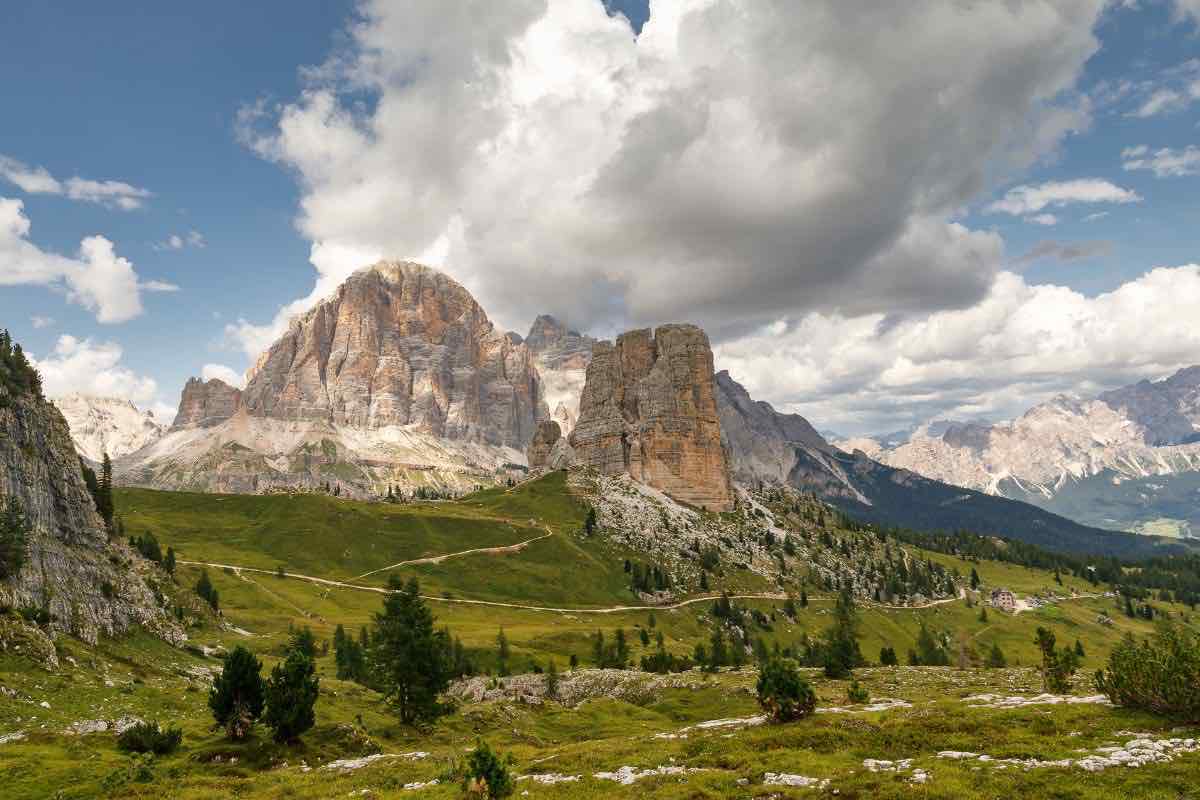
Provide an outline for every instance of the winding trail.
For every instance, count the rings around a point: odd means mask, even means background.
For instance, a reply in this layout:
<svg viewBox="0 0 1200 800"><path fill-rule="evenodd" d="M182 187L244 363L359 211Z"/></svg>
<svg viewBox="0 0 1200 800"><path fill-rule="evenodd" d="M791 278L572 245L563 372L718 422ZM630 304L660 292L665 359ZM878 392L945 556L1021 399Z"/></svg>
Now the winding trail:
<svg viewBox="0 0 1200 800"><path fill-rule="evenodd" d="M607 614L638 611L672 610L699 603L712 601L721 597L721 593L709 593L672 604L660 605L630 605L601 608L555 607L460 598L449 598L432 595L420 595L428 601L453 604L487 606L558 613ZM380 594L391 594L393 590L381 587L367 586L283 571L283 577L302 580L323 586L373 592ZM177 563L182 565L211 567L217 569L228 569L240 577L242 572L270 575L280 575L279 571L213 562L204 562L179 559ZM752 593L728 596L732 599L757 599L786 600L788 596L783 593Z"/></svg>
<svg viewBox="0 0 1200 800"><path fill-rule="evenodd" d="M548 538L554 534L548 526L544 526L547 533L543 535L510 545L470 549L437 556L425 557L403 561L355 576L352 580L357 580L381 572L404 566L422 564L436 564L452 558L479 553L496 554L522 551L528 544Z"/></svg>

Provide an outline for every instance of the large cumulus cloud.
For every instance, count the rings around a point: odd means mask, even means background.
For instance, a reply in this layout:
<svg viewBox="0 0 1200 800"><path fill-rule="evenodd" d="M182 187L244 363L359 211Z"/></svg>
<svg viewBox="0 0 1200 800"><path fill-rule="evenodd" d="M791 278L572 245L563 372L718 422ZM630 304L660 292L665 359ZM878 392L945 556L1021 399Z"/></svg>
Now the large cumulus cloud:
<svg viewBox="0 0 1200 800"><path fill-rule="evenodd" d="M851 318L968 307L989 295L1004 254L998 236L958 224L958 213L985 189L1051 151L1066 133L1087 124L1087 107L1072 92L1083 64L1098 46L1092 30L1104 0L1028 0L1008 3L876 2L869 0L655 0L640 37L596 0L500 2L364 1L346 47L309 72L304 94L279 106L245 109L243 135L257 152L294 170L302 188L299 229L312 241L319 282L312 295L288 308L272 325L246 323L233 331L253 351L291 314L334 286L368 256L425 257L463 281L503 325L522 329L538 311L562 313L577 327L599 329L685 318L706 325L717 340L730 340L771 322L816 311Z"/></svg>

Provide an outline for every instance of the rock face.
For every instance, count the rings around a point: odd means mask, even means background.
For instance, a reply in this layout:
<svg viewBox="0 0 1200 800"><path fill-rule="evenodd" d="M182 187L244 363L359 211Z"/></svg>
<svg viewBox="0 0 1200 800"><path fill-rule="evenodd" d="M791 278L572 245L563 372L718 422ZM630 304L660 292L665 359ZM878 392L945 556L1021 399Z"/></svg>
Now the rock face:
<svg viewBox="0 0 1200 800"><path fill-rule="evenodd" d="M247 414L289 421L317 421L363 429L402 426L434 436L523 449L532 438L536 422L547 417L540 381L529 348L494 327L480 306L462 286L440 272L412 262L382 262L352 275L331 297L295 321L260 361L241 397Z"/></svg>
<svg viewBox="0 0 1200 800"><path fill-rule="evenodd" d="M569 435L579 415L579 399L584 385L587 366L596 340L572 330L551 315L541 315L534 321L524 342L526 346L535 357L538 370L542 378L548 408L553 409L552 418L560 424L564 436Z"/></svg>
<svg viewBox="0 0 1200 800"><path fill-rule="evenodd" d="M116 476L121 483L173 489L251 493L336 486L347 496L368 497L386 494L388 487L459 492L504 479L521 463L539 422L549 417L534 355L518 336L498 331L465 288L438 271L411 262L383 262L356 272L328 298L291 322L288 330L256 362L242 391L216 380L190 380L184 389L179 413L169 435L116 463Z"/></svg>
<svg viewBox="0 0 1200 800"><path fill-rule="evenodd" d="M53 405L29 394L14 398L0 385L0 497L16 497L30 522L26 562L17 574L0 581L0 604L10 607L48 611L50 631L67 633L94 644L100 634L114 635L139 625L176 644L184 639L182 631L157 603L154 594L130 563L142 561L121 543L111 543L83 480L80 465L65 419Z"/></svg>
<svg viewBox="0 0 1200 800"><path fill-rule="evenodd" d="M176 430L195 427L210 427L218 425L232 417L241 408L241 391L218 379L211 379L206 382L194 377L188 380L183 389L177 414L171 429Z"/></svg>
<svg viewBox="0 0 1200 800"><path fill-rule="evenodd" d="M730 511L734 504L731 476L721 440L721 428L714 392L712 352L706 334L694 325L664 325L652 332L648 329L630 331L619 336L615 344L600 341L594 346L581 399L579 421L569 440L579 463L609 475L624 473L681 501L715 511Z"/></svg>
<svg viewBox="0 0 1200 800"><path fill-rule="evenodd" d="M95 462L100 462L106 452L113 459L129 453L159 439L166 430L151 413L138 410L129 400L117 398L73 394L51 399L67 421L77 453Z"/></svg>
<svg viewBox="0 0 1200 800"><path fill-rule="evenodd" d="M548 464L551 453L562 435L560 426L557 422L550 420L540 421L527 452L527 459L530 470L544 469Z"/></svg>

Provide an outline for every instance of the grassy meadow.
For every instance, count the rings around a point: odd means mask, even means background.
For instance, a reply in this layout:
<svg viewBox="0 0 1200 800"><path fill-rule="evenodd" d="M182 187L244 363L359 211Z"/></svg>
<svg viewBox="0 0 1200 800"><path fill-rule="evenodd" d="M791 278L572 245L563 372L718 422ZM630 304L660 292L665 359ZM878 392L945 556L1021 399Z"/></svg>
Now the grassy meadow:
<svg viewBox="0 0 1200 800"><path fill-rule="evenodd" d="M261 727L248 742L232 744L211 728L205 675L220 668L220 660L139 635L89 645L60 639L60 671L44 672L12 652L0 656L0 778L5 798L171 797L194 798L460 797L461 789L447 778L479 737L513 756L515 774L578 778L555 783L521 780L516 794L535 798L936 797L1186 798L1200 796L1200 753L1182 755L1168 763L1090 773L1075 767L1002 768L936 757L939 751L968 751L1005 759L1066 759L1140 735L1197 737L1162 718L1091 703L977 709L963 699L981 693L1031 696L1041 691L1033 639L1037 626L1051 627L1064 645L1080 641L1086 653L1074 692L1093 695L1090 678L1121 634L1148 634L1152 623L1125 617L1113 598L1080 596L1011 616L989 608L986 621L962 599L918 609L862 606L862 651L873 662L886 644L905 657L922 624L984 654L996 642L1009 658L1010 669L866 668L856 674L874 698L896 698L905 704L873 712L856 706L786 725L688 727L758 714L752 668L707 675L694 671L661 679L635 672L611 680L649 681L652 689L616 696L601 690L575 706L506 697L462 704L427 730L402 728L374 691L336 678L332 651L318 659L321 687L316 726L292 747L274 744ZM266 572L179 565L176 582L193 586L204 568L220 594L225 626L209 622L188 631L191 643L208 647L246 645L270 668L283 656L290 630L309 625L320 640L329 640L338 623L354 634L380 609L388 573L418 578L440 625L448 626L484 669L493 668L497 633L502 627L512 647L511 669L520 674L554 661L564 673L572 655L589 668L591 633L626 630L635 663L644 651L638 628L663 632L667 649L685 655L712 633L708 601L673 609L602 611L637 604L622 565L628 554L599 537L581 536L585 509L567 493L561 473L508 490L494 488L451 503L369 504L316 495L229 496L122 489L116 498L128 535L152 532L183 561L227 564ZM112 733L68 734L80 722L128 715L181 725L186 736L179 752L152 760L131 758L116 750ZM1004 585L1022 595L1095 591L1081 581L997 562L970 563L939 554L927 556L967 574L974 565L987 589ZM781 599L738 600L775 618L752 634L788 647L828 626L833 599L814 595L793 623L783 615ZM355 577L402 561L525 542L549 533L518 551L477 553ZM822 708L847 708L846 684L810 672ZM593 776L625 767L686 769L643 778L627 785ZM765 784L768 772L815 778L812 787ZM328 769L329 762L375 754L386 756L353 770ZM863 759L913 760L899 769L871 772ZM272 574L277 570L363 586L338 587ZM474 604L470 600L571 609L556 611ZM1157 603L1172 616L1194 625L1186 608Z"/></svg>

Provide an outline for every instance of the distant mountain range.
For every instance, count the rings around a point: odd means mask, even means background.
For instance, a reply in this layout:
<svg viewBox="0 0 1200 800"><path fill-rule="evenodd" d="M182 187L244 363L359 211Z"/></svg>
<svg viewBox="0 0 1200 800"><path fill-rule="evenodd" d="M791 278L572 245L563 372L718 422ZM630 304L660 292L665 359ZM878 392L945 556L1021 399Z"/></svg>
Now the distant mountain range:
<svg viewBox="0 0 1200 800"><path fill-rule="evenodd" d="M802 416L777 412L768 403L753 401L747 391L724 371L716 375L717 396L723 434L731 454L734 477L742 483L783 483L814 494L864 521L931 531L971 530L977 533L1003 535L1062 552L1102 553L1137 558L1182 548L1158 537L1144 537L1083 525L1033 505L953 485L878 462L860 450L851 454L829 443Z"/></svg>
<svg viewBox="0 0 1200 800"><path fill-rule="evenodd" d="M859 451L889 466L907 469L930 478L994 495L1028 502L1088 525L1162 535L1200 538L1200 367L1189 367L1159 382L1145 381L1105 393L1091 400L1062 395L1036 406L1011 423L957 423L922 426L905 439L888 436L851 438L834 443L847 452Z"/></svg>

